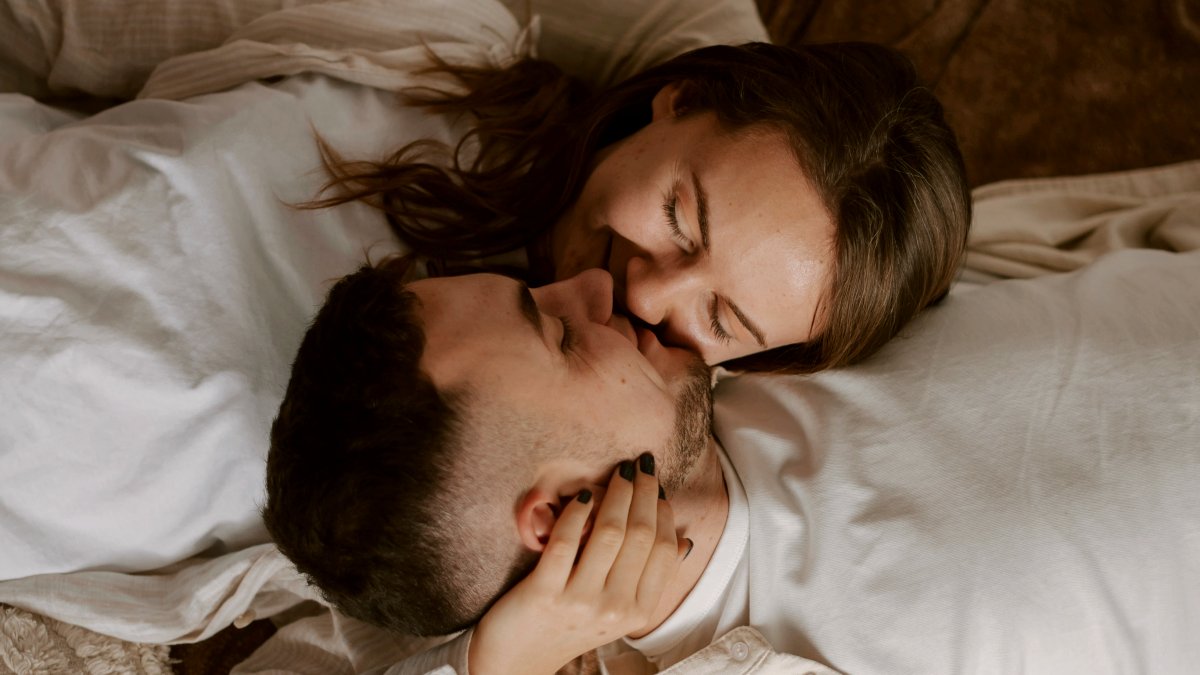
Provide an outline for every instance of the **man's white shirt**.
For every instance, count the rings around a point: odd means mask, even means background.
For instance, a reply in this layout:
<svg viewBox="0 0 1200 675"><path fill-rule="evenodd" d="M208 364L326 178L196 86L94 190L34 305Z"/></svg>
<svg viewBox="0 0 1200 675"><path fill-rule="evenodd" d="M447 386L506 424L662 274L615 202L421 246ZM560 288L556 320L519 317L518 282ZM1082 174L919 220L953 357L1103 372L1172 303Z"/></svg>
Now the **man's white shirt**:
<svg viewBox="0 0 1200 675"><path fill-rule="evenodd" d="M664 669L707 647L717 638L737 627L747 624L749 608L748 568L746 558L750 530L748 506L740 478L719 444L714 443L718 453L728 495L728 513L726 523L709 563L693 588L677 609L654 631L638 639L626 638L623 645L616 643L600 651L601 663L606 662L606 653L621 651L620 646L633 647L659 669Z"/></svg>

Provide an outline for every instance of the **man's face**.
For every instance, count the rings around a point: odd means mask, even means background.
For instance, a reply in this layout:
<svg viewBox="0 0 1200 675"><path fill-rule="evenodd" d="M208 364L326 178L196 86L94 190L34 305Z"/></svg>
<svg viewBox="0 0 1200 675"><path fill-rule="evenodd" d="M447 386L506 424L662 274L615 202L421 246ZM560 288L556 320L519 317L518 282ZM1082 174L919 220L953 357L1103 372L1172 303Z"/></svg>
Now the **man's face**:
<svg viewBox="0 0 1200 675"><path fill-rule="evenodd" d="M420 300L427 345L420 365L440 390L464 387L485 400L496 400L548 424L584 433L583 443L596 450L594 465L595 478L602 481L615 462L649 451L657 456L662 481L670 489L677 488L688 468L708 440L710 416L709 374L693 352L663 346L651 331L634 327L622 316L612 314L612 279L603 270L590 270L570 279L532 290L519 281L491 274L421 280L407 286Z"/></svg>

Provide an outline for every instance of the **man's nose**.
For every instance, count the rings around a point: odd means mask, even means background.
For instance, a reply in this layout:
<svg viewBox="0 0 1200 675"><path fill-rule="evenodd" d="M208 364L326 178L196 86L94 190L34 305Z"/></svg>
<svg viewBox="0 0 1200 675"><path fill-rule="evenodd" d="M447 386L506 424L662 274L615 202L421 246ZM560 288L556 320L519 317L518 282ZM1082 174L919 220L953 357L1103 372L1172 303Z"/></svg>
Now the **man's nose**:
<svg viewBox="0 0 1200 675"><path fill-rule="evenodd" d="M703 293L703 285L697 270L688 266L683 266L666 269L644 259L635 257L627 263L624 305L628 311L649 325L670 328L684 320L687 308L693 307Z"/></svg>
<svg viewBox="0 0 1200 675"><path fill-rule="evenodd" d="M586 270L571 278L531 290L542 312L577 318L603 324L608 322L612 315L613 289L613 281L611 275L605 270L596 268Z"/></svg>

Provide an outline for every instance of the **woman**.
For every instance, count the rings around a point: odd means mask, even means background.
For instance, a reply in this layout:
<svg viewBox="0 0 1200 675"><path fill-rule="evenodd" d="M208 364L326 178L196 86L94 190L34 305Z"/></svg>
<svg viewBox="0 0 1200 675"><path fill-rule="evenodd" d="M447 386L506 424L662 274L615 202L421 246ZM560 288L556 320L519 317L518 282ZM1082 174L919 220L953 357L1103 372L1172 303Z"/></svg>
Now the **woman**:
<svg viewBox="0 0 1200 675"><path fill-rule="evenodd" d="M945 295L961 261L970 220L970 197L960 153L934 94L918 84L910 62L886 47L859 43L812 45L799 50L762 43L695 49L589 97L582 84L547 63L527 59L502 70L456 68L438 62L466 86L468 93L420 92L411 101L444 112L469 113L479 121L454 150L420 141L406 146L381 163L345 162L325 148L335 194L311 206L327 206L363 198L384 210L395 233L418 254L450 266L519 249L527 251L533 281L567 278L588 267L605 267L615 278L617 304L657 331L662 340L698 351L707 362L741 370L809 372L855 363L877 350L920 310Z"/></svg>

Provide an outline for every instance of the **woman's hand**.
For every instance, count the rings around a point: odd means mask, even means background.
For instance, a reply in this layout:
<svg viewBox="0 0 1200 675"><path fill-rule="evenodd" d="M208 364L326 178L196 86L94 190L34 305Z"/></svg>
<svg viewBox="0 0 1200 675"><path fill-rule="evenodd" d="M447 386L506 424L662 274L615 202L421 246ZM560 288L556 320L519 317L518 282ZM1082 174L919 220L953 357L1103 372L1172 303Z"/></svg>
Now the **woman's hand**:
<svg viewBox="0 0 1200 675"><path fill-rule="evenodd" d="M489 609L475 629L468 656L470 675L493 675L553 673L576 657L623 636L646 627L669 581L674 577L687 550L675 534L673 514L658 485L652 456L646 453L635 462L623 462L614 473L597 513L592 531L581 556L579 550L593 502L591 491L584 490L562 510L536 568Z"/></svg>

